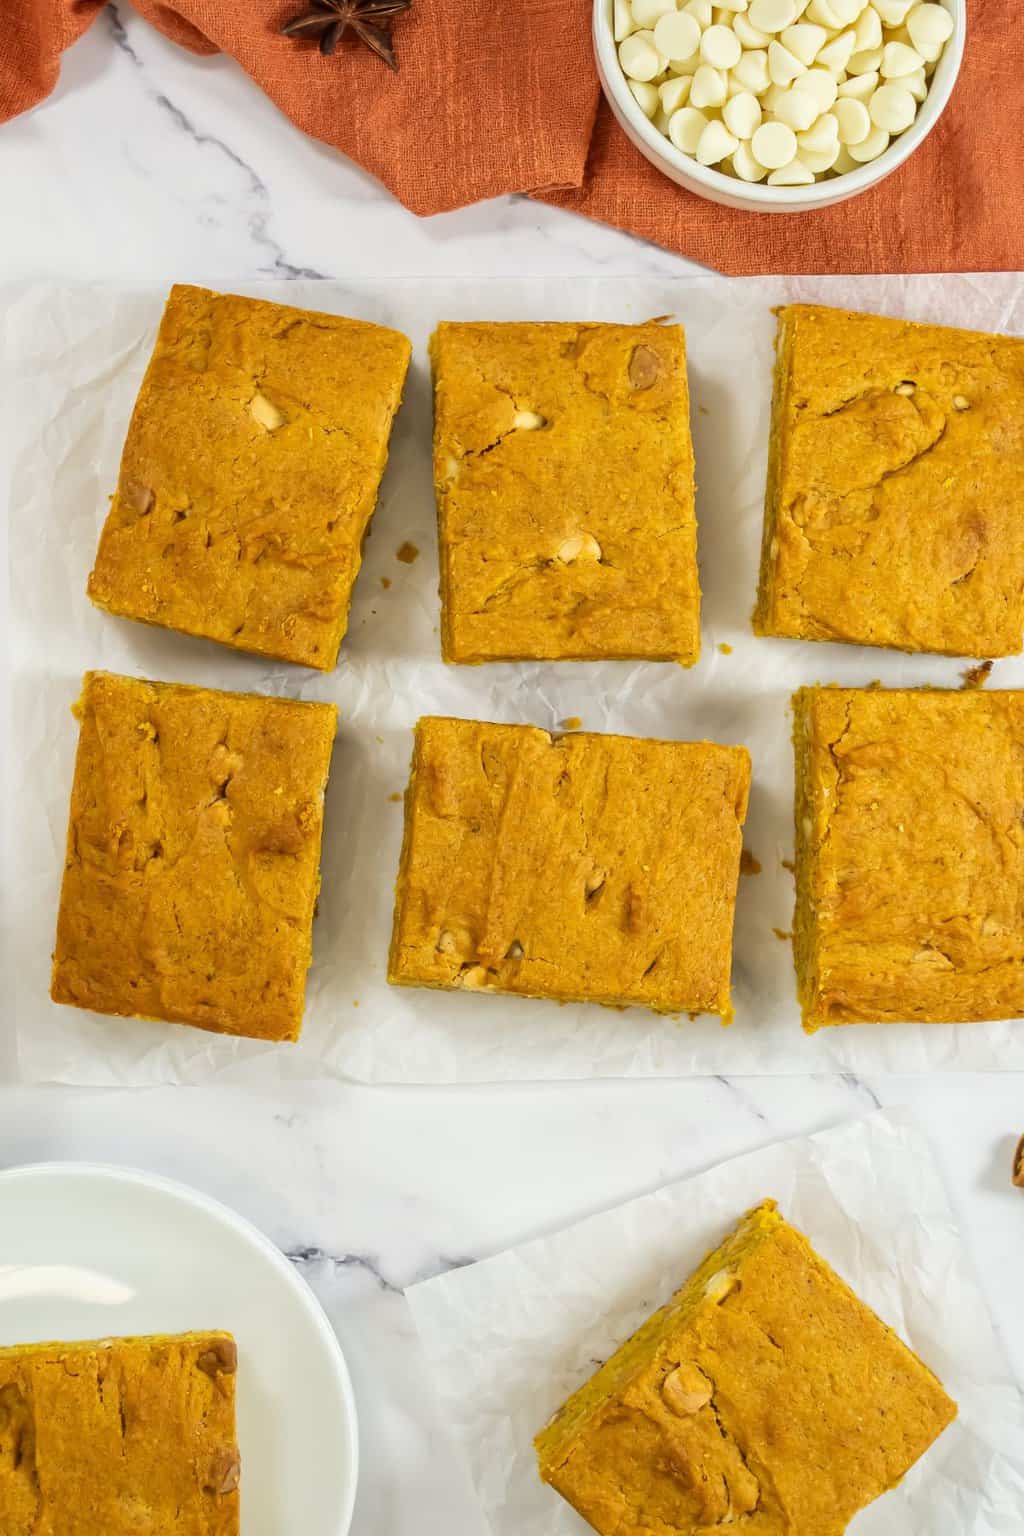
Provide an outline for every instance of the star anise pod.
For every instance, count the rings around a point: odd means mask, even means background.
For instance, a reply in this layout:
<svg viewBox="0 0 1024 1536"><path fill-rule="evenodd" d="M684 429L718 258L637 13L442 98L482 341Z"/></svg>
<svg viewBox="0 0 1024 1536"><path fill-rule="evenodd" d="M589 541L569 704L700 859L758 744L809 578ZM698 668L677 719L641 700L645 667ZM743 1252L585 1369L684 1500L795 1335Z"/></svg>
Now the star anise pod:
<svg viewBox="0 0 1024 1536"><path fill-rule="evenodd" d="M319 38L319 50L324 55L331 55L349 29L393 70L399 69L388 25L379 24L409 9L413 0L311 0L310 9L282 26L281 31L286 36L300 38Z"/></svg>

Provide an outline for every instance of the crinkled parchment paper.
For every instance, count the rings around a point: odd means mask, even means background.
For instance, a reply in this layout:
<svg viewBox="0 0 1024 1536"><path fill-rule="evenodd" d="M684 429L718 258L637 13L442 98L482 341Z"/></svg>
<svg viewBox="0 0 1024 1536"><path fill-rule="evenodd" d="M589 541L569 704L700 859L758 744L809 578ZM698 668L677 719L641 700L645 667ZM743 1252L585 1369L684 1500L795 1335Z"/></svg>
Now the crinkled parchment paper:
<svg viewBox="0 0 1024 1536"><path fill-rule="evenodd" d="M697 278L262 285L248 291L398 326L414 339L414 363L338 669L328 677L231 653L224 647L106 616L88 604L85 589L128 418L162 310L163 290L56 286L10 289L3 294L3 388L9 461L13 728L9 742L16 906L17 1034L22 1077L107 1085L202 1079L230 1067L263 1078L331 1073L380 1082L472 1081L677 1073L771 1073L1024 1067L1024 1025L846 1027L805 1038L799 1028L789 942L794 885L781 861L792 853L789 695L803 682L959 685L963 662L839 646L756 640L751 635L771 387L774 304L799 297L992 330L1024 331L1024 277L727 281L710 275ZM384 980L396 869L413 722L426 711L557 727L574 715L589 729L749 745L755 779L745 840L764 872L741 880L736 925L733 1025L488 996L389 989ZM687 327L699 496L704 655L692 672L670 664L509 664L452 668L440 662L427 337L438 318L636 320L676 314ZM342 718L327 798L322 890L303 1039L296 1048L222 1039L187 1027L105 1019L50 1004L47 988L76 732L70 710L85 668L336 701ZM997 662L994 685L1024 684L1024 663ZM411 566L395 559L404 540L422 551Z"/></svg>
<svg viewBox="0 0 1024 1536"><path fill-rule="evenodd" d="M752 1153L476 1264L414 1286L406 1293L435 1381L445 1422L462 1449L493 1536L580 1536L589 1528L537 1475L531 1438L572 1391L678 1286L747 1208L772 1196L818 1251L936 1372L959 1405L959 1417L898 1486L854 1519L849 1536L1020 1536L1024 1507L1024 1402L1003 1358L925 1140L904 1114L881 1114Z"/></svg>

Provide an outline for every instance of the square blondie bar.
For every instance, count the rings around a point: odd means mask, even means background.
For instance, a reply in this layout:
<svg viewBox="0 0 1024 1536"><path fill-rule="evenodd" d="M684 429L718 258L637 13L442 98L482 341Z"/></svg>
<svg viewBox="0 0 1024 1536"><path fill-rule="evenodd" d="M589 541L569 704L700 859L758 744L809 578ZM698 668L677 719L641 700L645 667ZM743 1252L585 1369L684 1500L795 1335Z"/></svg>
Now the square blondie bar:
<svg viewBox="0 0 1024 1536"><path fill-rule="evenodd" d="M663 1308L653 1314L564 1405L535 1440L541 1477L559 1491L602 1536L705 1536L734 1528L764 1536L840 1536L855 1513L896 1484L956 1415L956 1407L932 1373L814 1252L803 1235L784 1221L771 1201L750 1212Z"/></svg>
<svg viewBox="0 0 1024 1536"><path fill-rule="evenodd" d="M753 623L757 634L993 658L1020 651L1024 629L1024 340L945 328L809 305L793 305L780 310L759 594Z"/></svg>
<svg viewBox="0 0 1024 1536"><path fill-rule="evenodd" d="M180 285L172 288L127 434L118 481L87 588L91 601L111 613L216 640L239 649L325 670L333 668L347 624L350 596L387 456L391 423L399 405L410 354L409 340L393 330L341 317Z"/></svg>
<svg viewBox="0 0 1024 1536"><path fill-rule="evenodd" d="M1024 884L1024 692L805 688L794 696L796 772L796 901L794 951L804 1025L808 1032L829 1024L904 1021L935 1022L999 1019L1024 1015L1024 921L1020 897Z"/></svg>
<svg viewBox="0 0 1024 1536"><path fill-rule="evenodd" d="M5 1536L135 1536L142 1531L164 1536L238 1536L240 1463L235 1430L236 1347L229 1333L192 1333L183 1335L0 1347L0 1528Z"/></svg>
<svg viewBox="0 0 1024 1536"><path fill-rule="evenodd" d="M416 727L388 977L395 984L513 993L543 998L643 1005L656 1010L730 1014L729 986L733 917L750 773L749 755L741 748L583 733L556 738L534 727L426 717Z"/></svg>
<svg viewBox="0 0 1024 1536"><path fill-rule="evenodd" d="M50 994L55 1001L106 1013L184 1022L221 1032L278 1040L295 1039L300 1031L319 873L323 800L336 724L335 707L144 681L103 673L87 673L76 709L80 728Z"/></svg>
<svg viewBox="0 0 1024 1536"><path fill-rule="evenodd" d="M696 525L684 334L679 326L548 323L447 323L439 326L430 343L435 385L434 465L439 524L443 655L448 662L475 663L499 659L642 658L692 664L698 659L700 596L696 555Z"/></svg>

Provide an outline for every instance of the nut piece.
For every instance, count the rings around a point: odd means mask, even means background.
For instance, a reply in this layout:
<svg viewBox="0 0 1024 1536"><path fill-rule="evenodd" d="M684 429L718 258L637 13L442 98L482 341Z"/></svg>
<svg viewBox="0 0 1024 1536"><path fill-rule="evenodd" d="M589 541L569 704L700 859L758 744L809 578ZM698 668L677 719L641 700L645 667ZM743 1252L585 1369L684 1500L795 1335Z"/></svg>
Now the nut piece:
<svg viewBox="0 0 1024 1536"><path fill-rule="evenodd" d="M516 960L523 958L524 954L523 946L519 940L513 940L506 952L505 959Z"/></svg>
<svg viewBox="0 0 1024 1536"><path fill-rule="evenodd" d="M237 1369L237 1347L233 1339L225 1338L218 1340L207 1350L198 1356L196 1363L198 1369L213 1378L221 1374L234 1374Z"/></svg>
<svg viewBox="0 0 1024 1536"><path fill-rule="evenodd" d="M588 533L571 536L563 541L556 554L556 558L567 565L578 560L600 562L602 558L602 549L597 540Z"/></svg>
<svg viewBox="0 0 1024 1536"><path fill-rule="evenodd" d="M284 423L285 418L282 412L263 395L257 392L252 399L249 406L250 412L254 419L268 431L276 430Z"/></svg>
<svg viewBox="0 0 1024 1536"><path fill-rule="evenodd" d="M536 412L528 411L516 411L513 420L513 429L518 430L530 431L543 429L547 424L546 418Z"/></svg>
<svg viewBox="0 0 1024 1536"><path fill-rule="evenodd" d="M658 354L648 346L642 344L635 347L630 358L628 373L631 386L635 391L643 391L651 388L657 382L662 370L662 363Z"/></svg>
<svg viewBox="0 0 1024 1536"><path fill-rule="evenodd" d="M711 1401L713 1394L713 1384L695 1364L683 1363L670 1373L662 1383L661 1392L664 1402L673 1413L680 1417L696 1414Z"/></svg>
<svg viewBox="0 0 1024 1536"><path fill-rule="evenodd" d="M240 1475L240 1458L238 1452L230 1448L224 1448L217 1452L212 1459L204 1484L204 1491L217 1495L225 1495L233 1492L239 1487Z"/></svg>
<svg viewBox="0 0 1024 1536"><path fill-rule="evenodd" d="M1024 1137L1023 1135L1017 1145L1014 1156L1012 1171L1012 1182L1016 1186L1024 1189Z"/></svg>

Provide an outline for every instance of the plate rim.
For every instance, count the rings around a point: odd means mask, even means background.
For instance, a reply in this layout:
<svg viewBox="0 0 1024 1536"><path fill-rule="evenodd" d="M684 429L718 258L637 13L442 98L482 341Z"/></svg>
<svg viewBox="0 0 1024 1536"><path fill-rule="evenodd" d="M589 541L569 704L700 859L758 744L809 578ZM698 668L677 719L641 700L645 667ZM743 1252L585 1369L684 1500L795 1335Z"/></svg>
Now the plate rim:
<svg viewBox="0 0 1024 1536"><path fill-rule="evenodd" d="M54 1159L0 1167L0 1186L17 1178L28 1179L54 1173L70 1177L99 1176L116 1183L147 1187L172 1195L220 1220L259 1249L278 1272L284 1276L311 1317L333 1363L350 1426L345 1498L339 1513L335 1536L348 1536L354 1514L359 1475L360 1445L358 1414L352 1380L339 1338L313 1288L270 1237L247 1217L208 1193L177 1179L136 1166L86 1160Z"/></svg>

